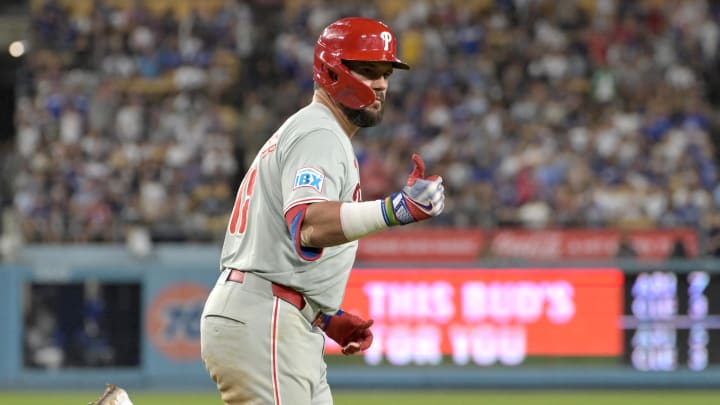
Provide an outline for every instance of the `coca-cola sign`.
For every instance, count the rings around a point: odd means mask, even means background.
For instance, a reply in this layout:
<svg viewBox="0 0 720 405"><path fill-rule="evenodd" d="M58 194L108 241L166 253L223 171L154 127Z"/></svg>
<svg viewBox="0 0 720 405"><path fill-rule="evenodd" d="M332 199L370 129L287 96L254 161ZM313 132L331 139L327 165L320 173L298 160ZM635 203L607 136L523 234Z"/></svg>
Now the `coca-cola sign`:
<svg viewBox="0 0 720 405"><path fill-rule="evenodd" d="M612 259L619 257L632 257L640 259L665 259L677 254L681 257L693 258L699 254L698 235L694 229L662 229L627 231L607 229L555 229L547 230L501 229L491 233L478 230L427 227L423 228L401 228L375 234L362 239L359 244L358 261L446 262L450 261L459 262L476 261L483 258L513 258L533 260L577 259L582 260Z"/></svg>
<svg viewBox="0 0 720 405"><path fill-rule="evenodd" d="M495 232L491 243L490 252L492 256L504 258L543 259L609 259L621 256L643 259L662 259L670 257L678 244L683 247L678 251L688 257L698 256L698 240L696 232L690 229L646 230L623 232L615 230L526 230L506 229ZM622 243L628 245L621 251Z"/></svg>

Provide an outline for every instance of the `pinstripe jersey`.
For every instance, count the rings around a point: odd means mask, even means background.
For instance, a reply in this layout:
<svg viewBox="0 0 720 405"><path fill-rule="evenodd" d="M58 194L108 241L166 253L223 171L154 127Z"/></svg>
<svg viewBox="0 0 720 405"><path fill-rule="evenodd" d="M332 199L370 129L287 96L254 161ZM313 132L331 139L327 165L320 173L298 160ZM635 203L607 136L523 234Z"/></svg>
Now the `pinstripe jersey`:
<svg viewBox="0 0 720 405"><path fill-rule="evenodd" d="M313 306L325 312L333 312L340 307L351 268L354 262L358 241L321 249L303 249L292 237L285 219L285 212L301 204L325 201L361 201L358 164L350 140L327 107L319 103L312 103L292 115L265 144L256 156L239 189L224 240L221 256L221 268L235 268L253 272L270 281L290 287L302 293Z"/></svg>

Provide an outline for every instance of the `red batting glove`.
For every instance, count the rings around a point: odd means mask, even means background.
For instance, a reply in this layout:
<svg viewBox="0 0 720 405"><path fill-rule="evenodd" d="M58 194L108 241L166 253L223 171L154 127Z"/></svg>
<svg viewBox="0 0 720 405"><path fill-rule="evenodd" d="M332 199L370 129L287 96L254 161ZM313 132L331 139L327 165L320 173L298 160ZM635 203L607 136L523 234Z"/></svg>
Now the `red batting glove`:
<svg viewBox="0 0 720 405"><path fill-rule="evenodd" d="M323 315L316 324L322 328L329 337L339 344L342 348L342 354L349 355L368 349L371 345L373 340L373 332L369 329L375 321L371 320L365 320L355 315L340 310L334 315Z"/></svg>

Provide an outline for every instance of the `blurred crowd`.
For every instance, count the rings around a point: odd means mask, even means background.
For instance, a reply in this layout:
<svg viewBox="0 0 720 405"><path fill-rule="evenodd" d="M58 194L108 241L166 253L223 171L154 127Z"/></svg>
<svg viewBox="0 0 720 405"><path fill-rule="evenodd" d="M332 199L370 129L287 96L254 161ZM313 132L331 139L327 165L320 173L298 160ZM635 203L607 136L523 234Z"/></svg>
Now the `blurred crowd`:
<svg viewBox="0 0 720 405"><path fill-rule="evenodd" d="M616 227L620 228L697 227L708 242L704 251L720 250L720 179L718 171L717 116L712 107L720 101L720 5L707 1L537 0L408 0L364 2L319 0L126 1L99 0L80 2L45 0L34 3L32 17L33 48L18 84L17 145L14 155L14 204L26 242L123 241L129 225L147 227L155 240L210 241L222 238L236 189L255 152L288 115L309 102L312 92L312 61L314 42L324 25L348 14L375 17L388 23L399 36L401 56L413 69L392 75L385 119L380 126L361 131L353 140L360 163L364 200L379 198L397 190L410 170L412 152L420 152L432 172L443 176L447 192L446 213L427 226L496 227Z"/></svg>
<svg viewBox="0 0 720 405"><path fill-rule="evenodd" d="M139 360L140 324L139 320L140 286L120 283L101 284L96 280L89 280L82 283L29 283L24 286L27 299L24 303L23 314L23 363L26 367L35 368L55 369L69 367L138 366ZM116 322L120 318L124 318L124 322Z"/></svg>

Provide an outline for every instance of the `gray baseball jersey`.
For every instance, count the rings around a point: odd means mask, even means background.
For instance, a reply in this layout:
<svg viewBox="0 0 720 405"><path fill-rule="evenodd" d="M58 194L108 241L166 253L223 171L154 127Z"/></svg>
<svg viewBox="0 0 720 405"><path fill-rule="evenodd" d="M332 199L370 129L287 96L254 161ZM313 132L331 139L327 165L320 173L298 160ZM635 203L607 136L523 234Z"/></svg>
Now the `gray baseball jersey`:
<svg viewBox="0 0 720 405"><path fill-rule="evenodd" d="M302 204L325 201L357 201L361 200L358 165L350 140L327 107L319 103L312 103L291 116L266 143L256 156L239 189L230 219L221 254L221 267L240 269L251 272L270 281L290 287L302 293L315 308L328 312L338 309L342 301L348 277L355 258L357 241L320 249L301 248L299 244L299 232L292 224L289 228L284 215L291 209Z"/></svg>

